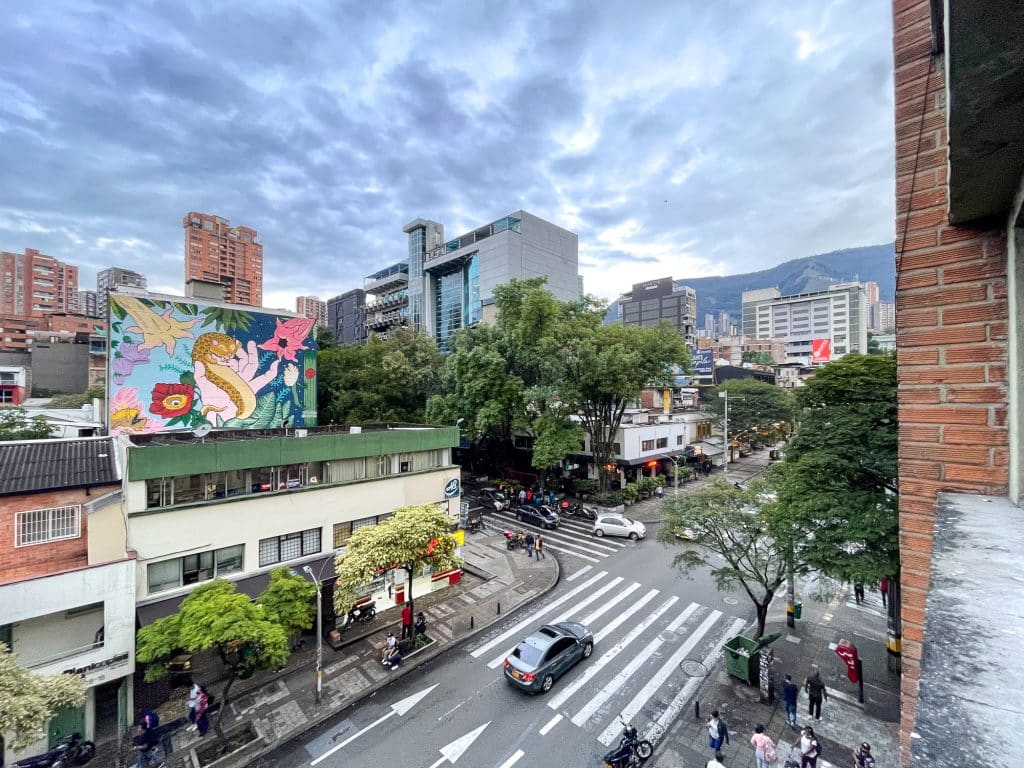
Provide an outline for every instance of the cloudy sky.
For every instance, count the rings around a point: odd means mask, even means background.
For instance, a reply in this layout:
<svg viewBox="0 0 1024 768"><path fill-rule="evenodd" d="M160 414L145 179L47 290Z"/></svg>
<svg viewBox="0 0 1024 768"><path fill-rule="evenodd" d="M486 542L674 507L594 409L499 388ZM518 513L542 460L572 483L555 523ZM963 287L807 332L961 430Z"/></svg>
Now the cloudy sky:
<svg viewBox="0 0 1024 768"><path fill-rule="evenodd" d="M92 287L96 270L116 264L145 272L154 290L182 291L182 217L189 209L213 213L258 230L265 247L265 305L293 308L296 294L333 295L361 285L363 276L405 256L404 224L417 216L441 221L449 238L522 208L579 233L581 270L588 291L609 298L637 280L742 272L833 249L893 240L891 5L887 0L579 0L536 2L190 2L47 2L9 4L0 26L0 250L34 248L82 266L82 287Z"/></svg>

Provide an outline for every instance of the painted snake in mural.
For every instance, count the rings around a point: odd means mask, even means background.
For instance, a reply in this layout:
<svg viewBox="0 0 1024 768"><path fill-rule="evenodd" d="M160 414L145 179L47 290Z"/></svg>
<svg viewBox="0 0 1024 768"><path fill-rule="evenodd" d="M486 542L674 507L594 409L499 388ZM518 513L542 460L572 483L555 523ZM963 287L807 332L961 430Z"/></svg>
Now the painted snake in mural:
<svg viewBox="0 0 1024 768"><path fill-rule="evenodd" d="M200 389L203 403L202 412L204 416L214 411L223 422L233 418L244 419L251 415L257 406L256 392L277 376L279 361L275 360L264 374L256 376L259 365L259 355L254 342L250 341L247 349L242 347L239 341L223 333L205 333L198 338L192 350L192 357L197 385Z"/></svg>

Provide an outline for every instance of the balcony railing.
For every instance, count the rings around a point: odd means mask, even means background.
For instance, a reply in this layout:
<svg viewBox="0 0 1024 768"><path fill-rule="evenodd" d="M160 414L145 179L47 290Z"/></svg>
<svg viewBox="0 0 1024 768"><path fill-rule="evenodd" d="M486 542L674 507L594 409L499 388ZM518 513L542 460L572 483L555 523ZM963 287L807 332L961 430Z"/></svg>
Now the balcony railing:
<svg viewBox="0 0 1024 768"><path fill-rule="evenodd" d="M104 640L97 641L80 647L63 650L39 659L31 660L26 666L30 669L42 667L58 662L67 660L96 649L104 647ZM24 652L21 652L23 658Z"/></svg>

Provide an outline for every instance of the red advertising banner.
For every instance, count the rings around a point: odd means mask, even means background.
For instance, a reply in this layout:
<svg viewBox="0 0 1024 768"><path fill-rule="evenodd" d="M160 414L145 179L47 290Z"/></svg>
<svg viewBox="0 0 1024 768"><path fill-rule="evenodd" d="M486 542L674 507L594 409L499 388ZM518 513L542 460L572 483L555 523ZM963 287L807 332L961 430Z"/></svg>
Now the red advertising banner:
<svg viewBox="0 0 1024 768"><path fill-rule="evenodd" d="M830 361L830 339L826 338L814 339L811 342L811 363L825 363Z"/></svg>

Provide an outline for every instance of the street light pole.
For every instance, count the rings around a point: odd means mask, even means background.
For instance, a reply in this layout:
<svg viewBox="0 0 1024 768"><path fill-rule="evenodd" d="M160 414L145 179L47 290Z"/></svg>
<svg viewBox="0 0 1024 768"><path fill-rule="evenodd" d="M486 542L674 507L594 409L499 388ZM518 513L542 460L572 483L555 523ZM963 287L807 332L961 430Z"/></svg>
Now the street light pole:
<svg viewBox="0 0 1024 768"><path fill-rule="evenodd" d="M322 645L323 641L322 622L322 593L320 580L314 576L313 572L310 566L306 565L302 569L312 578L316 588L317 600L317 642L316 665L316 702L318 706L321 702L322 698Z"/></svg>
<svg viewBox="0 0 1024 768"><path fill-rule="evenodd" d="M728 390L723 390L719 393L719 397L724 399L725 403L724 410L724 446L725 452L724 475L726 480L728 480L728 468L731 458L731 449L729 445L728 434L728 411L729 405Z"/></svg>

